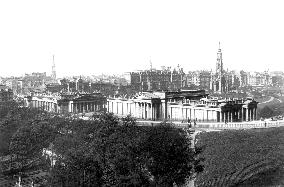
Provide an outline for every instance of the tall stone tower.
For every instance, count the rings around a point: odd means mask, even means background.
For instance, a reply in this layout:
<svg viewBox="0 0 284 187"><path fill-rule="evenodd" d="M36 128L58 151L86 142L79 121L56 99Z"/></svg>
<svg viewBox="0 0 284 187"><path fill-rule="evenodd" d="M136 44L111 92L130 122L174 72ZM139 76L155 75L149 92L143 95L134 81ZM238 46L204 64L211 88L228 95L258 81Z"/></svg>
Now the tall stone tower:
<svg viewBox="0 0 284 187"><path fill-rule="evenodd" d="M52 75L51 75L54 81L55 79L56 81L56 71L55 67L54 54L53 56L53 60L52 71Z"/></svg>
<svg viewBox="0 0 284 187"><path fill-rule="evenodd" d="M219 48L217 54L216 69L215 82L215 86L214 84L215 89L214 90L219 93L223 93L224 92L223 79L222 81L223 77L223 65L222 52L220 46L220 41L219 44Z"/></svg>

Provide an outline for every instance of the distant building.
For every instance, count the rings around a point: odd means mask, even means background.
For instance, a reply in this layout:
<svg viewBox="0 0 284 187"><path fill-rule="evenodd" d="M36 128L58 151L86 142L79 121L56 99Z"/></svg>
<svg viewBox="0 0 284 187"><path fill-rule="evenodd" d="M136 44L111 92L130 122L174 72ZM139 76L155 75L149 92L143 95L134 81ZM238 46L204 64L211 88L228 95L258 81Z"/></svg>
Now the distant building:
<svg viewBox="0 0 284 187"><path fill-rule="evenodd" d="M60 88L62 93L73 93L90 94L96 92L101 93L105 95L114 95L119 89L120 85L117 85L114 83L99 81L95 82L91 82L87 80L85 80L80 77L81 78L75 78L72 80L64 79L60 80Z"/></svg>
<svg viewBox="0 0 284 187"><path fill-rule="evenodd" d="M46 75L47 77L46 72L41 73L39 72L34 72L30 74L27 74L26 72L25 77L46 77Z"/></svg>
<svg viewBox="0 0 284 187"><path fill-rule="evenodd" d="M212 76L210 71L200 71L199 76L199 85L200 89L202 89L209 90L210 88L211 80Z"/></svg>
<svg viewBox="0 0 284 187"><path fill-rule="evenodd" d="M10 89L16 93L17 89L17 79L13 77L11 78L9 78L5 80L5 85Z"/></svg>
<svg viewBox="0 0 284 187"><path fill-rule="evenodd" d="M267 72L259 73L261 72L250 72L252 73L248 73L248 85L256 87L261 87L270 85L272 82L271 78Z"/></svg>
<svg viewBox="0 0 284 187"><path fill-rule="evenodd" d="M54 82L52 78L52 77L46 75L46 72L41 73L35 72L31 74L25 74L25 75L22 79L21 77L22 85L23 89L28 89L32 90L34 89L41 88L45 87L46 84L52 83Z"/></svg>
<svg viewBox="0 0 284 187"><path fill-rule="evenodd" d="M163 91L170 90L177 90L182 88L186 86L186 82L185 73L184 73L182 68L180 68L172 70L169 68L163 68L162 70L158 70L152 69L139 72L131 72L130 75L130 83L133 89L139 91L150 91L165 90Z"/></svg>
<svg viewBox="0 0 284 187"><path fill-rule="evenodd" d="M23 94L23 80L22 79L18 79L17 82L17 93L19 94Z"/></svg>
<svg viewBox="0 0 284 187"><path fill-rule="evenodd" d="M50 83L46 84L46 91L52 93L58 93L62 91L62 86L58 83Z"/></svg>
<svg viewBox="0 0 284 187"><path fill-rule="evenodd" d="M278 75L274 75L273 77L272 75L272 85L275 86L283 86L284 81L283 77Z"/></svg>
<svg viewBox="0 0 284 187"><path fill-rule="evenodd" d="M271 72L271 84L274 86L283 86L284 84L284 73L280 71L274 71L276 72Z"/></svg>
<svg viewBox="0 0 284 187"><path fill-rule="evenodd" d="M192 85L199 86L200 84L200 71L190 71L190 73L189 71L187 75L186 73L186 83L187 87L190 87Z"/></svg>
<svg viewBox="0 0 284 187"><path fill-rule="evenodd" d="M242 69L240 72L240 86L243 87L248 85L248 73L243 71Z"/></svg>
<svg viewBox="0 0 284 187"><path fill-rule="evenodd" d="M228 72L224 72L225 82L224 92L228 93L232 91L236 91L241 85L241 78L240 74L238 74L234 71L226 71Z"/></svg>

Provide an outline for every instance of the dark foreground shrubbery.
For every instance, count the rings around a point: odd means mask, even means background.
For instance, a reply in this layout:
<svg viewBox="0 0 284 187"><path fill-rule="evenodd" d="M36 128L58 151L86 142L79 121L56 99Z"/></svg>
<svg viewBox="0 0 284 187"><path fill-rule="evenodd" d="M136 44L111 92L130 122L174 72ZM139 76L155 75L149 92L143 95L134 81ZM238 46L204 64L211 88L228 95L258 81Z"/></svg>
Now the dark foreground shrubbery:
<svg viewBox="0 0 284 187"><path fill-rule="evenodd" d="M136 125L136 121L129 116L123 119L119 119L111 113L103 113L93 116L92 120L85 121L69 116L63 116L50 115L44 112L27 108L22 108L14 107L4 112L0 122L0 134L6 136L2 140L0 148L2 151L2 158L9 158L0 169L6 174L11 176L24 174L30 172L36 167L37 170L49 172L48 176L44 183L45 185L54 186L171 186L184 184L187 178L193 177L195 172L203 170L197 158L199 152L191 148L190 139L185 131L175 128L171 124L163 123L157 126L151 127L141 127ZM47 152L54 154L54 157L45 158ZM56 160L55 165L51 166L51 162ZM43 153L44 149L49 151Z"/></svg>
<svg viewBox="0 0 284 187"><path fill-rule="evenodd" d="M136 126L135 120L129 116L120 120L112 114L106 113L102 113L92 121L85 121L75 122L67 132L73 132L58 137L55 141L54 148L55 152L61 156L52 171L52 180L57 184L63 184L67 186L80 186L84 185L107 186L173 186L174 183L180 185L185 183L186 179L193 175L195 168L198 168L197 155L195 151L190 148L190 140L184 130L175 128L170 124L165 123L152 127L142 127Z"/></svg>

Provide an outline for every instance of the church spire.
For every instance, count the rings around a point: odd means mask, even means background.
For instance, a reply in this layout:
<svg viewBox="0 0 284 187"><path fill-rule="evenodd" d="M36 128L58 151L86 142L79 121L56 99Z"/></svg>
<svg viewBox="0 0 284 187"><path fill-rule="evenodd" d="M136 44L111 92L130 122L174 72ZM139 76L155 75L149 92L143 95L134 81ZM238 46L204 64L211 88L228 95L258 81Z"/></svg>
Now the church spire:
<svg viewBox="0 0 284 187"><path fill-rule="evenodd" d="M152 72L152 66L151 55L149 59L150 65L150 69Z"/></svg>
<svg viewBox="0 0 284 187"><path fill-rule="evenodd" d="M223 62L222 53L220 45L220 41L219 44L219 48L217 53L216 70L216 87L215 91L218 91L219 93L223 93L224 89L223 80L222 82L223 72Z"/></svg>
<svg viewBox="0 0 284 187"><path fill-rule="evenodd" d="M219 47L218 52L221 52L220 41L219 42Z"/></svg>
<svg viewBox="0 0 284 187"><path fill-rule="evenodd" d="M54 60L55 56L53 54L53 59L52 72L52 77L55 81L56 79L56 75L55 62L55 58Z"/></svg>

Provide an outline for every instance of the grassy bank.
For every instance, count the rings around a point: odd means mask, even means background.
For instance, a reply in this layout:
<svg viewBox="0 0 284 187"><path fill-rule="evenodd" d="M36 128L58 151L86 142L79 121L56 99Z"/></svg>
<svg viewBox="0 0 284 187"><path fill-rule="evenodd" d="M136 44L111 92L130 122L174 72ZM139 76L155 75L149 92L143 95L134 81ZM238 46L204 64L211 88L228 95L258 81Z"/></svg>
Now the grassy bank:
<svg viewBox="0 0 284 187"><path fill-rule="evenodd" d="M259 129L214 132L203 133L198 136L198 146L204 146L205 150L202 154L205 160L204 162L205 168L204 172L198 176L196 181L199 186L250 186L254 184L253 186L265 186L279 184L283 184L284 172L283 168L284 164L284 127L279 128Z"/></svg>

